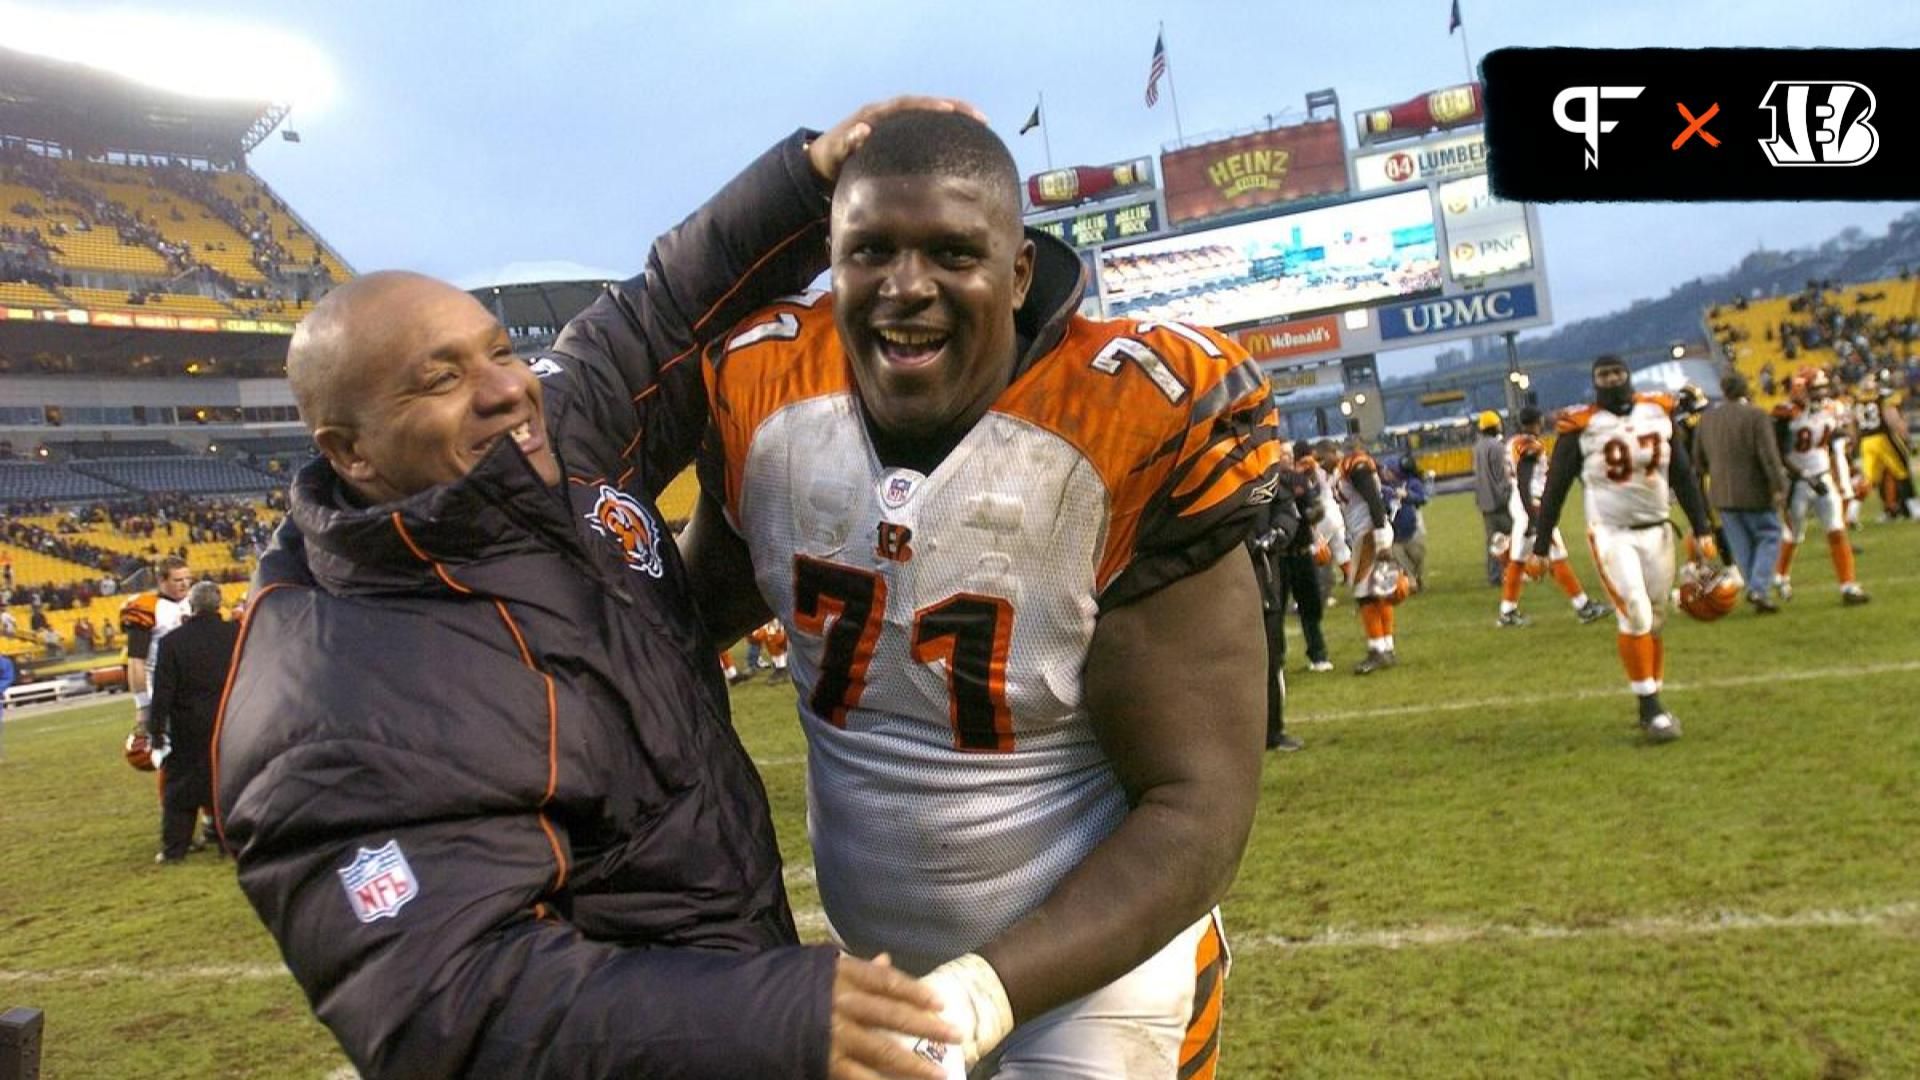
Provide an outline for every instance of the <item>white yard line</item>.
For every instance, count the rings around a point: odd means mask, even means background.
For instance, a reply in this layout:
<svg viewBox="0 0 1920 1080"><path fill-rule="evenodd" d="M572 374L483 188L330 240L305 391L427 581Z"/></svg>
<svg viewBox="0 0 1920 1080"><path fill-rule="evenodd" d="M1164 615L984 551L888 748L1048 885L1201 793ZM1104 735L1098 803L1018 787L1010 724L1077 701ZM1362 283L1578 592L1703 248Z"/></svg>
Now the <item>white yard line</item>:
<svg viewBox="0 0 1920 1080"><path fill-rule="evenodd" d="M1518 695L1424 702L1404 705L1320 713L1308 712L1288 716L1288 723L1364 719L1416 714L1493 709L1509 710L1569 701L1628 696L1629 690L1622 682L1607 686L1533 695ZM1791 671L1772 670L1753 674L1685 682L1668 682L1663 692L1682 693L1776 683L1855 678L1876 675L1920 671L1920 659Z"/></svg>
<svg viewBox="0 0 1920 1080"><path fill-rule="evenodd" d="M1664 916L1627 918L1598 924L1571 926L1535 924L1428 925L1389 929L1360 929L1331 927L1304 938L1269 934L1227 936L1233 951L1285 951L1340 948L1401 949L1496 941L1553 941L1608 937L1639 938L1698 937L1738 931L1798 929L1852 929L1876 927L1890 922L1920 916L1920 903L1907 901L1874 908L1839 910L1812 910L1779 915L1726 911L1687 917Z"/></svg>
<svg viewBox="0 0 1920 1080"><path fill-rule="evenodd" d="M1643 916L1577 926L1542 924L1436 924L1376 929L1331 927L1304 937L1267 934L1230 934L1230 946L1238 953L1332 949L1398 949L1440 947L1469 943L1507 941L1558 941L1597 938L1668 938L1708 936L1745 931L1821 929L1866 929L1920 916L1920 902L1904 901L1871 908L1809 910L1782 914L1724 911L1691 916ZM109 981L116 982L254 981L292 978L280 964L234 964L169 967L110 965L85 968L0 971L0 986ZM802 933L817 934L825 932L825 917L817 908L797 909L795 920Z"/></svg>

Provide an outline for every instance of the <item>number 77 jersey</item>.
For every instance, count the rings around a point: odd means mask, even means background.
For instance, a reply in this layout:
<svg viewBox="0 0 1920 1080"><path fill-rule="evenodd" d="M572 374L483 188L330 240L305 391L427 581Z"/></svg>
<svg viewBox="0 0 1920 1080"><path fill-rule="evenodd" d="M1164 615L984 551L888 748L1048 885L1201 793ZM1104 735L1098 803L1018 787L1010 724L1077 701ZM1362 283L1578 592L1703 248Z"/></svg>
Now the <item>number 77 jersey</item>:
<svg viewBox="0 0 1920 1080"><path fill-rule="evenodd" d="M757 586L793 638L789 665L809 746L809 827L820 890L832 928L856 952L890 951L908 970L921 970L977 948L1034 907L1127 813L1126 798L1084 708L1081 678L1098 614L1202 568L1241 543L1277 484L1274 410L1261 371L1228 339L1192 327L1058 319L1029 352L1032 360L931 474L883 466L874 454L833 322L831 298L807 296L777 305L744 323L706 357L714 424L701 477L751 551Z"/></svg>
<svg viewBox="0 0 1920 1080"><path fill-rule="evenodd" d="M1556 426L1560 438L1579 438L1586 517L1587 522L1623 528L1642 528L1668 521L1671 495L1667 468L1671 455L1673 399L1666 394L1635 394L1632 406L1624 416L1590 404L1563 411Z"/></svg>

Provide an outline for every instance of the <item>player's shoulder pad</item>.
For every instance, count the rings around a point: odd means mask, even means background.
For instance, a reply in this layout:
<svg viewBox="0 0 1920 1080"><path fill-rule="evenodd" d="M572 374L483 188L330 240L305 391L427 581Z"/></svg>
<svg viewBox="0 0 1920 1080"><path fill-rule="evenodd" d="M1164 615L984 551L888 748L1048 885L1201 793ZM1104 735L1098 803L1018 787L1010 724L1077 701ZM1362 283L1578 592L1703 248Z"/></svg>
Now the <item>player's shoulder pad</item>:
<svg viewBox="0 0 1920 1080"><path fill-rule="evenodd" d="M1797 408L1792 403L1783 401L1775 405L1772 410L1772 415L1778 419L1793 419L1797 414Z"/></svg>
<svg viewBox="0 0 1920 1080"><path fill-rule="evenodd" d="M823 290L810 290L779 298L745 316L709 347L707 357L709 363L717 364L723 357L769 343L797 341L820 334L835 332L831 292Z"/></svg>
<svg viewBox="0 0 1920 1080"><path fill-rule="evenodd" d="M1636 393L1633 398L1637 404L1654 404L1670 415L1675 412L1677 405L1675 398L1663 392L1647 392L1645 393Z"/></svg>
<svg viewBox="0 0 1920 1080"><path fill-rule="evenodd" d="M1174 321L1111 320L1093 324L1103 331L1095 338L1091 369L1106 374L1116 374L1130 363L1143 371L1167 403L1200 419L1223 412L1265 384L1263 371L1238 342L1217 330Z"/></svg>
<svg viewBox="0 0 1920 1080"><path fill-rule="evenodd" d="M1585 430L1598 410L1594 404L1574 405L1563 409L1556 415L1555 428L1559 434L1576 434Z"/></svg>
<svg viewBox="0 0 1920 1080"><path fill-rule="evenodd" d="M153 592L145 592L137 595L123 604L120 613L121 626L136 626L151 627L156 624L156 616L158 596Z"/></svg>

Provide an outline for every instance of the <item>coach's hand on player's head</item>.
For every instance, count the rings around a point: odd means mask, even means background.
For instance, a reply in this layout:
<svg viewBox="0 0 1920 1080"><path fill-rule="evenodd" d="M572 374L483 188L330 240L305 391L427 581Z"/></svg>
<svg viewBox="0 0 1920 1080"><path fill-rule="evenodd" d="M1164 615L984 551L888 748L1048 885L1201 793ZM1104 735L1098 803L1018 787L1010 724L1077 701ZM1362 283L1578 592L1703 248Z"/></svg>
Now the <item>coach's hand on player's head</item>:
<svg viewBox="0 0 1920 1080"><path fill-rule="evenodd" d="M965 1035L939 1016L942 1003L936 992L918 980L893 968L884 954L872 963L849 955L840 956L833 990L829 1066L829 1080L946 1080L941 1068L914 1054L894 1033L958 1044Z"/></svg>
<svg viewBox="0 0 1920 1080"><path fill-rule="evenodd" d="M836 180L842 165L871 132L873 122L892 113L919 110L963 113L985 124L988 118L981 111L969 103L958 99L916 95L904 95L864 106L809 143L808 154L814 170L823 181L830 184Z"/></svg>

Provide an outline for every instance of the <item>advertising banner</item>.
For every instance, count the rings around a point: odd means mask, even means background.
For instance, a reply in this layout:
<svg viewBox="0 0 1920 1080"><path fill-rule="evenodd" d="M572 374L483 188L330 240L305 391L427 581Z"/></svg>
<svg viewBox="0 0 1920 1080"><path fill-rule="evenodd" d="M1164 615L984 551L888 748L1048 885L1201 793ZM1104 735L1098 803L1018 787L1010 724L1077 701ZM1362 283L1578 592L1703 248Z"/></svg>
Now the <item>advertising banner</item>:
<svg viewBox="0 0 1920 1080"><path fill-rule="evenodd" d="M1032 227L1048 233L1079 249L1098 247L1113 243L1146 239L1162 231L1158 208L1153 200L1108 209L1100 209L1069 217L1032 223Z"/></svg>
<svg viewBox="0 0 1920 1080"><path fill-rule="evenodd" d="M1441 184L1438 192L1448 251L1449 266L1454 279L1472 281L1529 268L1534 264L1524 204L1503 200L1491 195L1486 174Z"/></svg>
<svg viewBox="0 0 1920 1080"><path fill-rule="evenodd" d="M1408 183L1450 179L1484 172L1488 169L1485 133L1474 132L1469 134L1438 138L1392 150L1358 155L1355 159L1355 180L1358 191L1369 191Z"/></svg>
<svg viewBox="0 0 1920 1080"><path fill-rule="evenodd" d="M1312 318L1263 324L1234 331L1232 335L1254 359L1266 363L1336 350L1340 347L1340 328L1338 315L1330 314Z"/></svg>
<svg viewBox="0 0 1920 1080"><path fill-rule="evenodd" d="M1393 105L1359 111L1355 118L1359 144L1363 146L1417 136L1436 129L1446 130L1466 124L1479 123L1486 118L1483 89L1478 82L1446 87Z"/></svg>
<svg viewBox="0 0 1920 1080"><path fill-rule="evenodd" d="M1379 335L1384 340L1419 337L1451 331L1498 327L1502 324L1531 318L1538 314L1537 298L1532 284L1524 284L1507 288L1493 289L1450 297L1438 297L1379 309Z"/></svg>
<svg viewBox="0 0 1920 1080"><path fill-rule="evenodd" d="M1151 188L1154 179L1150 157L1096 167L1076 166L1052 170L1029 177L1026 182L1029 205L1037 209L1059 208L1094 199L1115 196L1140 188Z"/></svg>
<svg viewBox="0 0 1920 1080"><path fill-rule="evenodd" d="M1267 130L1167 152L1161 156L1162 179L1170 223L1176 225L1292 200L1341 193L1348 189L1344 144L1338 120L1326 120Z"/></svg>

